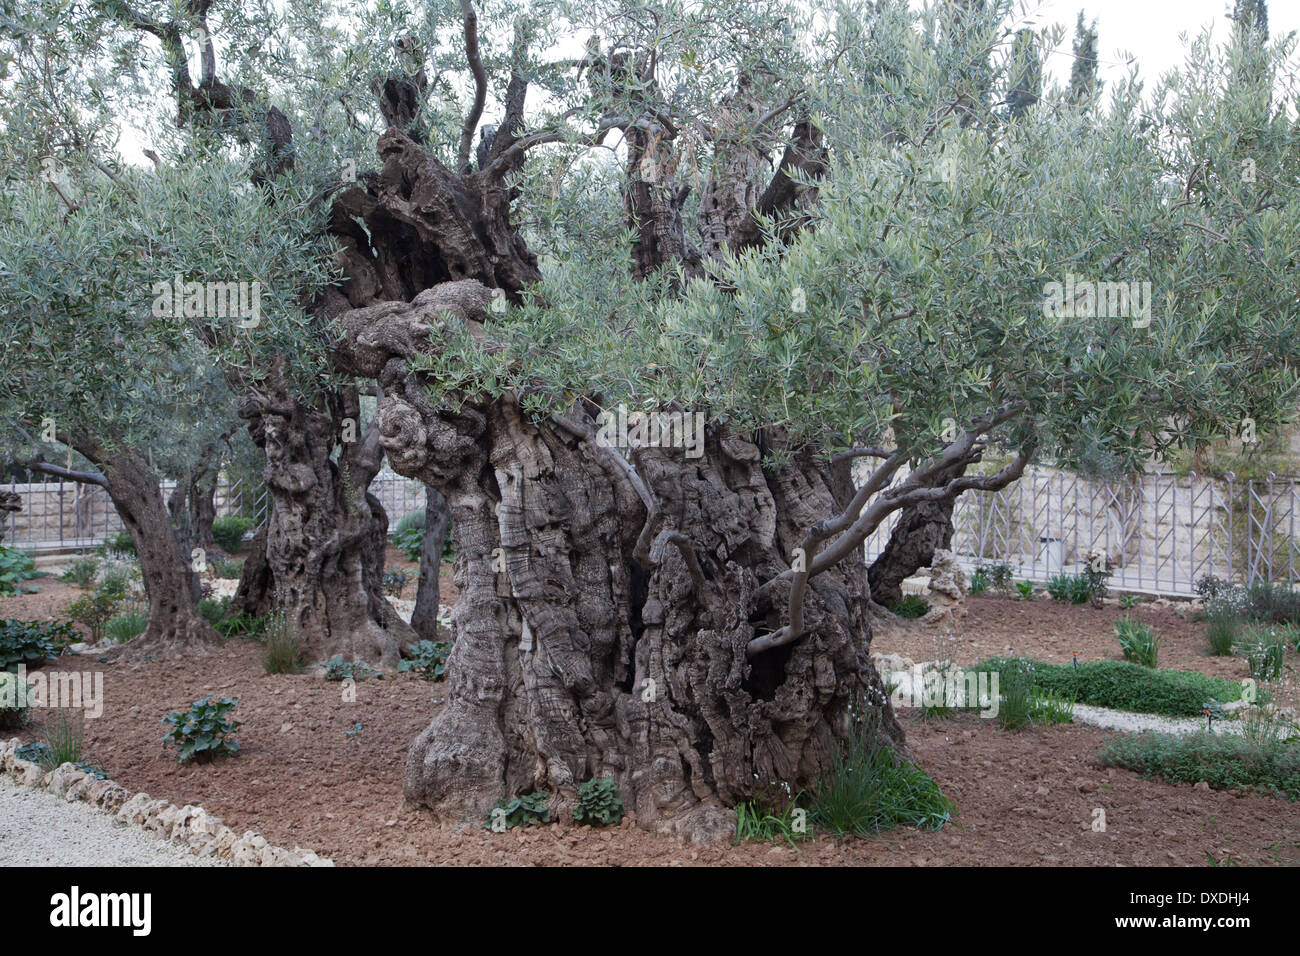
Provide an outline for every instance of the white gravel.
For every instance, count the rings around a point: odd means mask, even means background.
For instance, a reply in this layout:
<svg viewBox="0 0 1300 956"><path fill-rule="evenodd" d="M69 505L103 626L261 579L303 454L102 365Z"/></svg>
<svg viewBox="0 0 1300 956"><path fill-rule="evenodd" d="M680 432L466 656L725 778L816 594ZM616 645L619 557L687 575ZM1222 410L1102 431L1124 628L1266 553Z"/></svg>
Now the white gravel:
<svg viewBox="0 0 1300 956"><path fill-rule="evenodd" d="M66 801L44 790L20 785L0 774L0 866L222 866L224 862L211 858L200 858L188 849L168 842L155 833L136 826L117 825L110 815L98 811L83 803Z"/></svg>

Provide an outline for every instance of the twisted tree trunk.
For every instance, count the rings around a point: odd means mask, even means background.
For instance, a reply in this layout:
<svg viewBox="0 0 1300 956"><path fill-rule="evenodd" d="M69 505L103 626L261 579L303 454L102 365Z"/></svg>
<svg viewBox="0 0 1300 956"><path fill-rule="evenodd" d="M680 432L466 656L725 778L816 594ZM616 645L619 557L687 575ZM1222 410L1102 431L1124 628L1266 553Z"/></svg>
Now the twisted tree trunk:
<svg viewBox="0 0 1300 956"><path fill-rule="evenodd" d="M902 582L923 567L930 566L936 550L950 548L954 531L952 520L955 498L910 505L902 510L885 548L867 570L872 600L888 608L902 600ZM928 484L939 487L963 475L969 463L963 462L941 472Z"/></svg>
<svg viewBox="0 0 1300 956"><path fill-rule="evenodd" d="M729 808L779 782L807 788L823 773L862 707L879 707L885 736L901 746L903 738L869 658L870 632L864 564L860 554L812 580L807 603L808 633L799 641L752 658L746 652L753 637L782 625L788 586L757 595L759 585L787 568L808 527L836 509L828 468L801 459L780 471L763 470L759 445L719 429L709 430L703 457L687 459L681 449L642 449L634 456L646 497L581 422L562 427L529 425L511 400L464 404L455 412L434 406L408 364L453 315L473 324L488 320L489 291L474 281L439 285L408 303L387 303L346 314L340 360L351 373L379 379L384 393L377 416L381 439L395 470L443 493L451 509L458 599L453 614L447 705L410 748L405 787L407 796L457 820L479 820L499 797L535 790L552 790L560 813L571 807L581 781L612 773L641 825L706 840L730 836L735 824Z"/></svg>
<svg viewBox="0 0 1300 956"><path fill-rule="evenodd" d="M410 623L413 630L423 639L436 641L438 637L439 584L443 549L450 522L450 510L444 497L434 488L426 486L425 524L415 605Z"/></svg>

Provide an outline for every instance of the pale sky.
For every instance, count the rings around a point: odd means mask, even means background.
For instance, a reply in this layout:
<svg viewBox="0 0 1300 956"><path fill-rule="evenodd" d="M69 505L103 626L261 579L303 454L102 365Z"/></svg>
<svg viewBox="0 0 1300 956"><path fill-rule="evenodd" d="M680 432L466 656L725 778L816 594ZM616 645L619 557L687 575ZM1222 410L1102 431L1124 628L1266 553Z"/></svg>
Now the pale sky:
<svg viewBox="0 0 1300 956"><path fill-rule="evenodd" d="M1127 72L1122 63L1128 53L1135 57L1149 89L1162 73L1183 62L1184 49L1178 35L1185 32L1192 38L1207 24L1213 25L1213 35L1217 40L1226 41L1231 27L1227 14L1232 6L1231 0L1040 0L1025 0L1030 19L1041 25L1063 23L1069 30L1062 49L1048 59L1047 68L1050 74L1065 83L1071 70L1070 45L1078 12L1082 9L1088 22L1096 18L1098 29L1099 72L1108 89ZM1268 0L1270 36L1275 39L1293 31L1300 31L1300 0Z"/></svg>

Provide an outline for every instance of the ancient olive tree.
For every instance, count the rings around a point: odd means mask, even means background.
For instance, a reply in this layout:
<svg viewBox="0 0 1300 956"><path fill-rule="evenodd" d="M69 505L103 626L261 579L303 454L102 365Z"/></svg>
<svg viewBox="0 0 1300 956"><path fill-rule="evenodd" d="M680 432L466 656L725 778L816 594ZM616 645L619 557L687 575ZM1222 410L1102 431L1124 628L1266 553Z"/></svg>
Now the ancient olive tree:
<svg viewBox="0 0 1300 956"><path fill-rule="evenodd" d="M127 34L144 33L141 62L167 57L190 132L206 115L211 137L242 130L244 145L177 150L174 162L207 185L197 200L227 241L196 246L227 257L314 231L336 251L290 284L306 307L283 324L280 365L262 345L247 367L271 380L300 361L292 343L325 341L330 374L377 386L376 440L396 469L444 495L452 514L457 591L447 704L409 751L406 795L456 819L479 818L499 796L547 788L566 810L582 780L611 773L642 824L705 838L730 831L729 807L778 783L811 788L857 720L907 751L870 658L870 597L861 543L891 513L1010 483L1031 460L1129 459L1283 418L1296 388L1294 263L1298 223L1292 49L1269 52L1277 97L1268 101L1214 82L1228 52L1199 39L1186 68L1144 101L1133 81L1088 114L1055 87L1007 123L988 119L1023 81L1024 59L1005 55L1016 27L1005 4L842 3L825 9L617 2L378 4L344 17L306 0L254 19L264 32L248 47L228 40L229 79L216 80L217 46L204 46L196 86L176 37L217 7L194 1L182 21L162 23L116 1L99 4ZM219 169L257 169L255 189L221 193Z"/></svg>

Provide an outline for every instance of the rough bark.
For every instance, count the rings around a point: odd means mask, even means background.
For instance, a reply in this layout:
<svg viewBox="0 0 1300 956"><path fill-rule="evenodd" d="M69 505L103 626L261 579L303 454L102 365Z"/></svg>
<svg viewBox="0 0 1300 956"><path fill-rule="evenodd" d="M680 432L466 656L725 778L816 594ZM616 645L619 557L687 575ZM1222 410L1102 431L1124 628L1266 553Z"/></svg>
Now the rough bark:
<svg viewBox="0 0 1300 956"><path fill-rule="evenodd" d="M450 511L445 498L434 488L426 487L426 498L424 535L415 605L411 620L411 626L421 639L438 640L439 582L443 548L450 521Z"/></svg>
<svg viewBox="0 0 1300 956"><path fill-rule="evenodd" d="M144 458L128 451L102 452L82 442L76 446L79 452L100 467L113 505L131 535L140 564L149 606L147 628L143 633L114 652L123 656L138 657L174 656L193 652L197 648L218 643L219 637L198 614L195 589L196 577L192 569L190 555L173 530L157 477Z"/></svg>
<svg viewBox="0 0 1300 956"><path fill-rule="evenodd" d="M952 518L955 498L907 506L902 510L885 548L868 569L868 579L872 601L880 605L891 606L902 600L902 582L932 562L936 549L951 547L953 532ZM967 463L962 463L938 473L931 485L937 487L961 476L966 471Z"/></svg>
<svg viewBox="0 0 1300 956"><path fill-rule="evenodd" d="M814 785L862 708L878 705L886 737L906 750L869 656L870 630L864 563L860 554L812 580L807 601L808 631L798 642L751 659L745 653L752 638L782 625L788 586L757 594L760 584L787 568L808 527L834 510L829 469L804 460L777 472L764 471L758 445L720 430L709 430L705 456L689 460L680 449L641 449L634 458L655 508L649 535L664 539L647 551L636 548L646 530L648 507L607 450L569 430L527 423L512 400L464 404L454 411L434 406L406 360L435 341L446 322L464 321L481 330L491 298L478 282L440 284L408 303L387 303L345 314L340 360L353 374L378 378L384 393L376 420L393 468L443 493L451 510L458 598L453 614L447 705L410 748L405 785L406 796L456 820L479 821L499 796L549 789L561 814L572 807L578 783L611 773L640 825L705 840L733 833L732 805L783 781L797 789ZM701 570L698 583L681 551L662 544L675 530Z"/></svg>
<svg viewBox="0 0 1300 956"><path fill-rule="evenodd" d="M4 524L2 519L5 513L15 513L22 510L22 501L20 496L16 493L4 491L0 491L0 541L3 541Z"/></svg>
<svg viewBox="0 0 1300 956"><path fill-rule="evenodd" d="M267 455L264 477L273 502L265 534L267 570L249 569L250 591L253 573L269 573L274 582L276 607L287 614L308 657L325 659L335 655L396 667L399 650L413 633L388 604L381 590L388 519L380 503L367 489L381 462L374 433L343 444L336 463L331 457L350 421L352 428L359 428L360 408L355 388L326 395L313 407L291 398L277 370L256 398L250 394L241 403L241 415L249 419L252 438ZM244 603L258 596L249 592Z"/></svg>
<svg viewBox="0 0 1300 956"><path fill-rule="evenodd" d="M230 610L233 615L246 614L252 617L261 617L273 610L275 602L274 576L272 572L267 547L269 522L264 522L257 529L252 540L248 555L244 562L236 591L231 601Z"/></svg>

